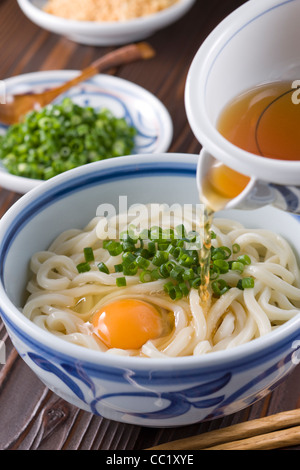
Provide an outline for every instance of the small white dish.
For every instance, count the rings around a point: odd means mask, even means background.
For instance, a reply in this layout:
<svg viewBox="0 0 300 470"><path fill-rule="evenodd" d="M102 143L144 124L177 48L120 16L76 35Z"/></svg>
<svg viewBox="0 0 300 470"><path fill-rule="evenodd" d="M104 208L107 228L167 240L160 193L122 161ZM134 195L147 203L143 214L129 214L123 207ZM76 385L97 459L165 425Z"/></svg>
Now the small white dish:
<svg viewBox="0 0 300 470"><path fill-rule="evenodd" d="M136 154L148 154L165 152L169 148L173 135L173 126L171 118L165 106L153 95L142 87L120 78L108 75L101 74L73 88L53 102L58 102L68 95L76 104L83 106L92 106L96 108L105 107L118 117L125 117L128 123L137 129L134 152ZM48 71L21 75L5 80L7 94L29 92L33 90L37 92L60 84L76 76L77 71ZM2 165L0 160L0 186L4 188L23 194L42 183L43 181L11 175ZM0 133L4 134L8 126L0 125Z"/></svg>
<svg viewBox="0 0 300 470"><path fill-rule="evenodd" d="M157 13L134 19L120 22L101 22L79 21L70 20L58 17L47 13L42 10L47 0L18 0L18 3L23 12L32 22L45 29L54 33L63 35L78 43L98 46L124 44L128 42L133 42L148 37L157 31L173 23L183 16L191 7L196 0L180 0L170 7Z"/></svg>

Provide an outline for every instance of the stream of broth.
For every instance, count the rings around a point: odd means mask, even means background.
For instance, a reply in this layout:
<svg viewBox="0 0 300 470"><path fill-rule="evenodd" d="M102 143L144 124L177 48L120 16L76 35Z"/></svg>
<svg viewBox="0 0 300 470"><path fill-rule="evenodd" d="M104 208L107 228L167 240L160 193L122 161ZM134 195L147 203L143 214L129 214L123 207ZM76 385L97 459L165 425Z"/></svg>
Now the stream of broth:
<svg viewBox="0 0 300 470"><path fill-rule="evenodd" d="M290 161L300 161L300 141L299 137L300 121L300 89L293 85L292 81L284 81L265 84L257 86L239 95L226 106L218 118L217 130L231 143L251 153L262 157ZM239 195L248 185L250 178L237 172L217 160L208 173L202 185L200 200L205 206L204 227L204 239L203 246L200 252L200 263L202 270L200 292L200 297L204 307L207 303L210 296L209 290L210 256L211 241L210 237L212 220L215 212L223 209L228 202Z"/></svg>
<svg viewBox="0 0 300 470"><path fill-rule="evenodd" d="M211 244L211 228L213 219L214 211L210 209L206 204L205 206L204 214L203 241L202 246L200 250L199 256L199 260L201 271L201 281L199 289L199 294L201 303L203 308L206 309L208 305L210 298L209 284L210 280Z"/></svg>

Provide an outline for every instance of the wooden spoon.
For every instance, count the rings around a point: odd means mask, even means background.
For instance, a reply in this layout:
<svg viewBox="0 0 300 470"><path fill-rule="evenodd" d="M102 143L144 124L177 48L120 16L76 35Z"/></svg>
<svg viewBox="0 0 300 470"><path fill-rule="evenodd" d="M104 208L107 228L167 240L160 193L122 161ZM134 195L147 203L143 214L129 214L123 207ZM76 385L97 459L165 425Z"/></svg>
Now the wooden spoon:
<svg viewBox="0 0 300 470"><path fill-rule="evenodd" d="M50 89L40 93L30 93L11 95L6 96L6 104L0 104L0 122L9 125L19 122L22 117L28 112L33 109L40 109L53 101L57 97L79 83L88 79L100 72L109 68L133 62L142 59L151 59L155 54L153 48L147 43L142 42L137 44L131 44L118 49L107 54L95 61L88 67L83 70L79 75L60 86Z"/></svg>

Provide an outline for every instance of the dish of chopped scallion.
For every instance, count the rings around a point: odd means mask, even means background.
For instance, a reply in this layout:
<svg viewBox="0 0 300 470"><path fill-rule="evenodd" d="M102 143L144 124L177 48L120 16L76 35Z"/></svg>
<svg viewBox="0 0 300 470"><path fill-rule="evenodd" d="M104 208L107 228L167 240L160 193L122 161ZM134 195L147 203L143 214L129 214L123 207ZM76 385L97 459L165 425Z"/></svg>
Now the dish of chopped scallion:
<svg viewBox="0 0 300 470"><path fill-rule="evenodd" d="M69 98L65 98L61 103L49 105L38 111L32 111L26 115L22 121L9 127L5 135L0 136L0 158L3 165L10 174L33 179L47 180L61 173L79 166L101 160L128 155L133 152L135 144L136 129L127 123L125 119L114 116L109 110L104 108L97 110L91 107L82 107L76 104Z"/></svg>

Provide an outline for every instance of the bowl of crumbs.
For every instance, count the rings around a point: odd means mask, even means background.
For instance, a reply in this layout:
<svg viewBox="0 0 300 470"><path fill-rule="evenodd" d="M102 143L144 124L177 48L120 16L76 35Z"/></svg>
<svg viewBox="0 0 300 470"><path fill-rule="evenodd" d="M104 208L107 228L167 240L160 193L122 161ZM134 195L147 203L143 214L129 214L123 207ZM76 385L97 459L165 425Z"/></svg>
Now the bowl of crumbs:
<svg viewBox="0 0 300 470"><path fill-rule="evenodd" d="M195 0L96 0L52 0L18 0L19 5L25 15L33 22L45 29L54 33L63 35L76 42L82 44L100 46L118 45L143 39L150 36L159 30L179 20L194 4Z"/></svg>

